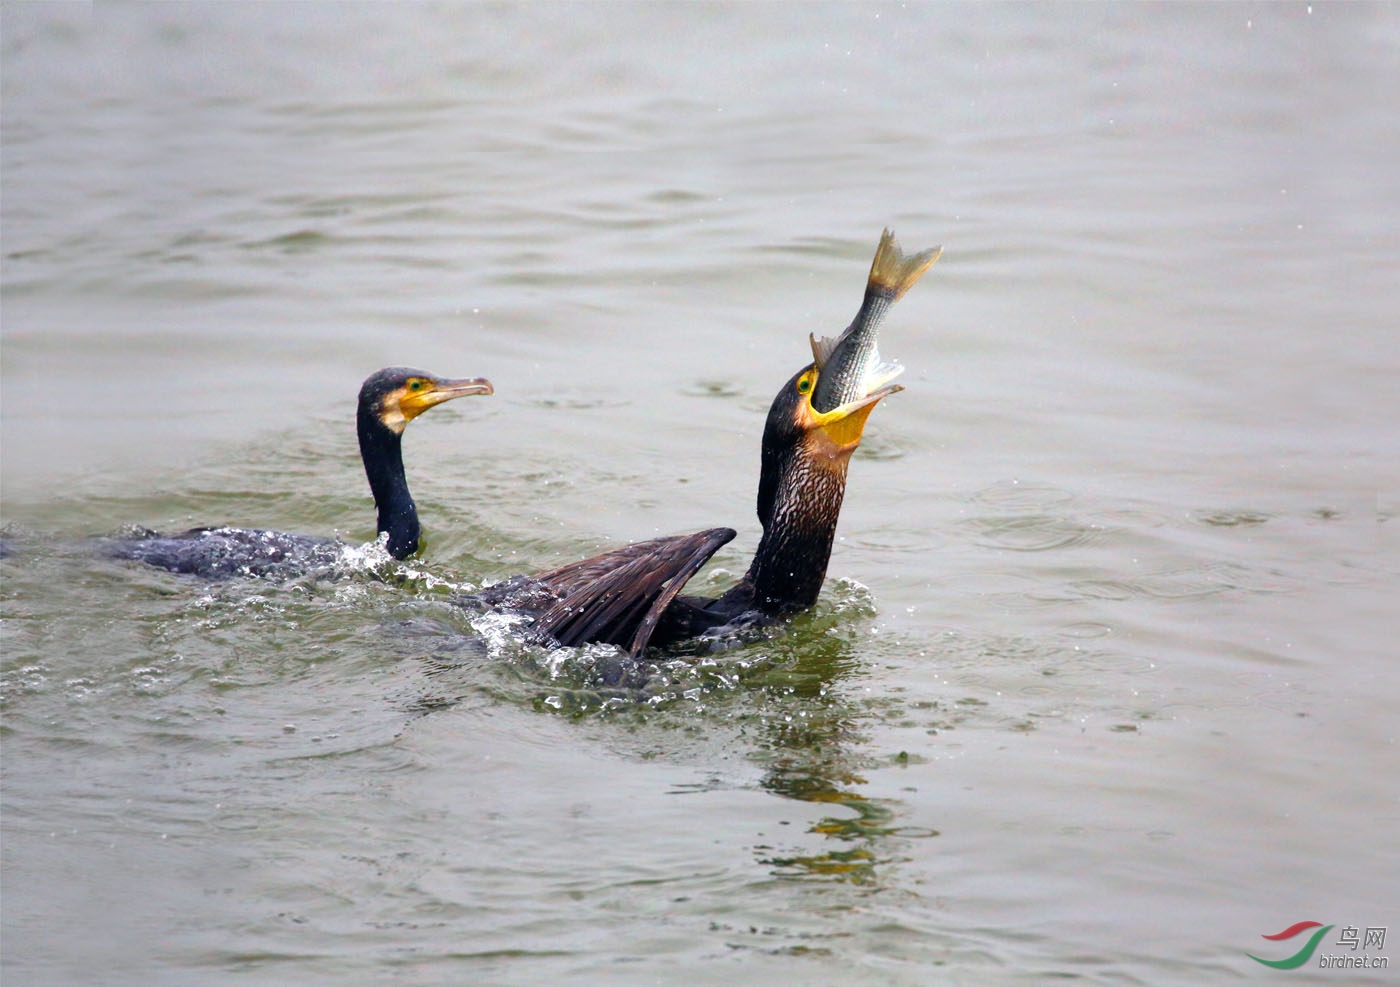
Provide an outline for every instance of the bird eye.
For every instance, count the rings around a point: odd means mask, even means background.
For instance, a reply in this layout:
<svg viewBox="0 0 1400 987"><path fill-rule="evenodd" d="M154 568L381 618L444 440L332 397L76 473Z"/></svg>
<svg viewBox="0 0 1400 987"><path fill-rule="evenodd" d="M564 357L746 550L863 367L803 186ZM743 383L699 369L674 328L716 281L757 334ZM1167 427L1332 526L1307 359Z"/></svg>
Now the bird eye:
<svg viewBox="0 0 1400 987"><path fill-rule="evenodd" d="M813 382L811 375L805 375L797 382L797 389L799 393L806 394L812 390Z"/></svg>
<svg viewBox="0 0 1400 987"><path fill-rule="evenodd" d="M421 379L416 378L409 381L408 386L409 390L414 391L420 391L424 386L425 382Z"/></svg>

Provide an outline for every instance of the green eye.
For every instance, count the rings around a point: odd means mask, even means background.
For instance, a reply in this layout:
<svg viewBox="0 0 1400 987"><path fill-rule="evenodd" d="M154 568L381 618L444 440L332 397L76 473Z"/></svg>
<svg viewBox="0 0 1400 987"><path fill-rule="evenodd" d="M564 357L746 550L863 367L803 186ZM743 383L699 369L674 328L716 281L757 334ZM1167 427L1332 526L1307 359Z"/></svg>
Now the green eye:
<svg viewBox="0 0 1400 987"><path fill-rule="evenodd" d="M424 381L416 378L409 381L408 386L411 391L420 391L424 386Z"/></svg>
<svg viewBox="0 0 1400 987"><path fill-rule="evenodd" d="M799 393L806 394L812 389L812 380L809 376L805 376L799 380L797 386Z"/></svg>

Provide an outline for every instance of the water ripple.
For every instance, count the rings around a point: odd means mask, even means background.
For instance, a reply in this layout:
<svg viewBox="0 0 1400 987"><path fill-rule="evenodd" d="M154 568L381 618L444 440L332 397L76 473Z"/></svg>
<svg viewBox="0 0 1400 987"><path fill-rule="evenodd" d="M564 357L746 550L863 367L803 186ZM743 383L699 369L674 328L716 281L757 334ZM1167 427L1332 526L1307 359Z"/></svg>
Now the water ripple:
<svg viewBox="0 0 1400 987"><path fill-rule="evenodd" d="M1102 538L1105 528L1096 524L1079 522L1069 518L1046 515L1020 515L1012 517L980 518L966 522L978 532L977 544L998 549L1023 552L1041 552L1091 544Z"/></svg>

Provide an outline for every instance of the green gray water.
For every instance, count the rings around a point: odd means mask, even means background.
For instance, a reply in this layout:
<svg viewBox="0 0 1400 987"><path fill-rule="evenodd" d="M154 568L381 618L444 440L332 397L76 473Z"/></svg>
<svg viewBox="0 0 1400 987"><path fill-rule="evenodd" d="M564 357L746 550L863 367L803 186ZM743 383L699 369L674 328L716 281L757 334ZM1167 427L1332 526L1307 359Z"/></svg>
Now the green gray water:
<svg viewBox="0 0 1400 987"><path fill-rule="evenodd" d="M1294 951L1259 938L1299 921L1392 927L1399 865L1395 717L1400 429L1394 94L1400 91L1400 18L1392 6L5 6L3 12L3 514L18 553L2 560L3 970L5 985L254 983L887 984L1191 983L1280 976L1246 957ZM588 654L540 654L452 609L453 591L641 538L728 523L741 532L700 583L723 586L753 551L759 433L771 395L808 358L807 333L837 333L856 311L873 245L888 224L911 251L941 242L945 256L891 314L880 342L908 389L879 405L856 459L823 601L780 636L707 661L671 663L645 698L612 702L585 687ZM497 395L438 408L408 429L405 459L428 534L424 558L405 565L366 561L338 579L210 584L89 557L82 539L136 525L246 524L369 540L374 526L350 424L359 380L386 363L493 379ZM1295 981L1389 982L1315 967Z"/></svg>

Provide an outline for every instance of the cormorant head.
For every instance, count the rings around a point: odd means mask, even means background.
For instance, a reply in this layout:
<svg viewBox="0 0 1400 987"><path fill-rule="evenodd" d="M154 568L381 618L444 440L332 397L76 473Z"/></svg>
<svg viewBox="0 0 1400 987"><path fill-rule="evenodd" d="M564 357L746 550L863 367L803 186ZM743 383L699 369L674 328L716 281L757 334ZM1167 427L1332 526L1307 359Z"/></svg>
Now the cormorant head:
<svg viewBox="0 0 1400 987"><path fill-rule="evenodd" d="M380 370L365 380L359 395L359 408L362 419L367 416L395 434L402 434L407 422L432 407L458 397L477 394L488 395L494 393L491 383L484 378L448 379L410 368L394 367Z"/></svg>
<svg viewBox="0 0 1400 987"><path fill-rule="evenodd" d="M814 605L823 583L844 496L847 468L871 410L882 398L903 388L888 382L891 375L869 374L864 396L820 413L810 403L820 371L811 364L792 377L773 400L765 426L757 509L764 532L743 584L751 588L753 605L767 614L788 612Z"/></svg>
<svg viewBox="0 0 1400 987"><path fill-rule="evenodd" d="M810 403L820 371L812 363L793 376L779 391L770 408L762 442L762 464L758 502L758 516L765 528L769 527L780 490L794 487L835 489L835 504L806 504L815 513L831 512L834 525L849 459L858 446L870 412L881 399L904 388L889 382L902 367L885 377L871 376L865 396L820 413ZM795 489L786 489L789 495L800 493Z"/></svg>
<svg viewBox="0 0 1400 987"><path fill-rule="evenodd" d="M379 532L388 532L387 550L393 558L405 559L418 550L421 531L416 509L405 479L401 450L401 435L408 422L431 407L461 396L493 393L492 384L483 378L444 379L413 368L385 368L370 376L361 387L357 415L357 429L364 468L376 504Z"/></svg>

